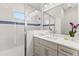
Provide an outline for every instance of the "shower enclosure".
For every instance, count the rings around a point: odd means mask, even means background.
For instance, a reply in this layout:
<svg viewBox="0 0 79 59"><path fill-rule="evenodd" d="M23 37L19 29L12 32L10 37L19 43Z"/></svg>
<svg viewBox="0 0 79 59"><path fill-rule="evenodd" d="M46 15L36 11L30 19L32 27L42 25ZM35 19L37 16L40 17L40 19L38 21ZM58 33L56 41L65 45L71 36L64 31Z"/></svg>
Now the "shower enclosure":
<svg viewBox="0 0 79 59"><path fill-rule="evenodd" d="M25 16L24 11L24 4L17 3L19 4L15 3L8 3L10 4L6 3L2 3L1 5L0 3L0 56L21 56L25 55L24 52L25 46L24 48L24 43L25 35L24 37L25 33L24 35L25 20L25 18L24 14Z"/></svg>

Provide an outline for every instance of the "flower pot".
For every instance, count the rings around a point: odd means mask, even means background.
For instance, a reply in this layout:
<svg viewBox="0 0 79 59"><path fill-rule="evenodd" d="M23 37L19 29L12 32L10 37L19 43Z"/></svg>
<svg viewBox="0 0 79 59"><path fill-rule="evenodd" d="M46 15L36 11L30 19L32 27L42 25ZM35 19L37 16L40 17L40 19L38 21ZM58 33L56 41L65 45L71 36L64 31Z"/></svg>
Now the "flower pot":
<svg viewBox="0 0 79 59"><path fill-rule="evenodd" d="M71 31L69 33L70 37L74 37L75 35L75 33Z"/></svg>

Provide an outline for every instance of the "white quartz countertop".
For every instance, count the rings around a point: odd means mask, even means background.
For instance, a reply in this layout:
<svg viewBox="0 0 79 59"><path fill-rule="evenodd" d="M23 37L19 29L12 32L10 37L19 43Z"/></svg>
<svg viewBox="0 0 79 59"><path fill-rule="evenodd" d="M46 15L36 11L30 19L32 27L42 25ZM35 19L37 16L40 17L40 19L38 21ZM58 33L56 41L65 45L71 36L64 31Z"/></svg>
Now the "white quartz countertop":
<svg viewBox="0 0 79 59"><path fill-rule="evenodd" d="M56 34L52 35L54 34L49 33L49 31L46 31L41 30L37 31L34 31L34 37L37 37L42 39L45 40L56 43L57 44L63 45L76 50L79 50L79 40L78 42L74 41L75 40L77 39L70 40L73 39L68 36L69 35ZM65 38L66 38L66 39L65 40Z"/></svg>

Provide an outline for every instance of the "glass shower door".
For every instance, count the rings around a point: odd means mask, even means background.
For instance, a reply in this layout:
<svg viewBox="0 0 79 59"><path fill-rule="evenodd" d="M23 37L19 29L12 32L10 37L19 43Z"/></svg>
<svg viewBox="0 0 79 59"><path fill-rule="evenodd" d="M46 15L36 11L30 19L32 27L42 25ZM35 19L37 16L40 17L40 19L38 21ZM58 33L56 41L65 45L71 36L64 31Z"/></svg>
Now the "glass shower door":
<svg viewBox="0 0 79 59"><path fill-rule="evenodd" d="M22 14L18 15L19 14L15 14L17 13L13 11L13 9L20 10L20 12L16 12L18 13L23 12L25 12L20 9L24 9L24 4L19 4L21 3L16 4L18 3L12 4L13 3L10 4L6 3L8 4L2 3L4 4L0 4L0 56L24 56L24 18L22 21L21 18L25 16L23 15L22 17ZM19 17L20 15L20 19Z"/></svg>

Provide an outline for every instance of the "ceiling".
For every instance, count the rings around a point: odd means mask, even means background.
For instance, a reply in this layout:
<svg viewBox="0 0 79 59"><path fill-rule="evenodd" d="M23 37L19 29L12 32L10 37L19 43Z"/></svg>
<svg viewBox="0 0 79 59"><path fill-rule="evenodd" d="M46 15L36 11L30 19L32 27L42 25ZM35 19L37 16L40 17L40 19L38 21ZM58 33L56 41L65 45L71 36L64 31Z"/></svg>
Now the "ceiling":
<svg viewBox="0 0 79 59"><path fill-rule="evenodd" d="M29 5L37 9L37 10L41 10L41 8L44 3L29 3Z"/></svg>
<svg viewBox="0 0 79 59"><path fill-rule="evenodd" d="M56 8L53 8L47 11L47 13L53 16L54 15L59 12L60 12L61 14L62 10L65 11L67 11L71 9L71 8L74 9L72 8L77 8L78 7L77 3L64 3L60 5L55 7Z"/></svg>
<svg viewBox="0 0 79 59"><path fill-rule="evenodd" d="M77 3L64 3L60 6L65 10L66 10L70 8L77 8L77 6L78 8Z"/></svg>

